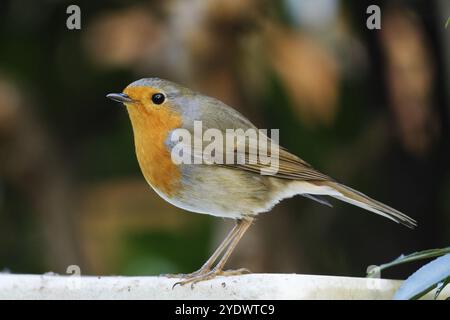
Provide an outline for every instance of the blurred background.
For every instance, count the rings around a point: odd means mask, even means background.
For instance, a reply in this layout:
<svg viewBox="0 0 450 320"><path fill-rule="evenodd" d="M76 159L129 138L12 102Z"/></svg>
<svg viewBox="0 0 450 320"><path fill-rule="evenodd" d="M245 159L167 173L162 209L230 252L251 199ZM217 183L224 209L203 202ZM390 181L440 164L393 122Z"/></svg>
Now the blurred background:
<svg viewBox="0 0 450 320"><path fill-rule="evenodd" d="M147 275L193 271L202 265L232 226L233 222L209 216L187 213L164 202L144 181L135 156L131 127L125 109L105 98L106 93L121 91L128 83L143 77L156 76L174 81L220 99L239 110L261 128L279 128L282 145L334 178L402 211L419 221L419 227L413 231L358 208L334 200L332 209L301 197L285 200L269 213L262 215L241 242L227 266L231 268L247 267L254 272L304 273L349 276L365 276L367 266L390 261L403 253L448 246L450 241L450 108L450 27L444 26L450 15L449 0L393 1L287 0L223 0L113 1L1 0L0 5L0 271L18 273L65 272L68 265L80 265L82 274L103 275ZM67 30L67 7L75 2L81 9L81 30ZM377 3L381 8L381 30L368 30L366 7ZM385 272L384 277L403 278L417 267L412 264Z"/></svg>

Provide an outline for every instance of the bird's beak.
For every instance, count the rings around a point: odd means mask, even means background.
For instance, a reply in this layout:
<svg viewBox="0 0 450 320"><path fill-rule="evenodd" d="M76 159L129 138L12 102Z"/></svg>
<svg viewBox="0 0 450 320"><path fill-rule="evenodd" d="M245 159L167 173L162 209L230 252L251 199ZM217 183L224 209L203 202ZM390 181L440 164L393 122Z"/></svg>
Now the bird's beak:
<svg viewBox="0 0 450 320"><path fill-rule="evenodd" d="M120 102L123 103L129 103L133 102L133 99L132 99L127 95L123 93L109 93L111 94L107 94L106 97L114 101Z"/></svg>

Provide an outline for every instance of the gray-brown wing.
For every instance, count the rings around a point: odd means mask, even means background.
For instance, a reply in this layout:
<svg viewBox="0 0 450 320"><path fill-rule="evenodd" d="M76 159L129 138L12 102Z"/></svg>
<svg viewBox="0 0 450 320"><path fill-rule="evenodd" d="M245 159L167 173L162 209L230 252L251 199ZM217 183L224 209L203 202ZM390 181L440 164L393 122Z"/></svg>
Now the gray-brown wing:
<svg viewBox="0 0 450 320"><path fill-rule="evenodd" d="M280 146L279 153L279 167L277 172L272 175L273 177L293 180L316 181L334 181L332 178L316 170L309 164ZM253 151L246 150L246 158L244 164L223 164L222 166L234 169L238 169L260 174L271 165L267 164L264 164L259 161L255 163L249 163L249 158Z"/></svg>
<svg viewBox="0 0 450 320"><path fill-rule="evenodd" d="M202 119L203 129L215 128L225 133L227 129L258 130L251 122L238 112L227 105L216 99L208 97L206 101L203 96L203 102L200 106L201 112L201 117L198 114L186 112L185 117L191 121L185 121L183 127L192 132L193 130L193 124L195 120ZM328 181L332 179L316 170L306 162L279 146L279 171L272 176L279 178L295 180L307 180ZM271 166L261 163L257 155L258 150L253 149L250 147L245 150L245 164L240 164L236 163L230 164L216 164L218 165L234 169L243 170L257 174L261 174L261 170ZM224 149L215 151L218 156L223 156L230 151ZM259 160L255 163L250 163L247 161L251 156ZM237 153L238 146L233 151ZM248 139L244 140L250 144Z"/></svg>

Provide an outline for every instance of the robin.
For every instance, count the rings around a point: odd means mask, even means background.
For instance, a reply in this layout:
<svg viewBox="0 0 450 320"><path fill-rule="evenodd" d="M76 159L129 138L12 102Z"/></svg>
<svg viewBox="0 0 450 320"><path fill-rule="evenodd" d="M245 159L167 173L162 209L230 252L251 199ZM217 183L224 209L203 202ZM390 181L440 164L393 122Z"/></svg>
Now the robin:
<svg viewBox="0 0 450 320"><path fill-rule="evenodd" d="M122 103L126 106L133 128L136 154L142 172L147 182L163 199L180 208L193 212L234 219L237 223L216 250L198 271L188 274L172 275L184 279L176 284L182 285L211 279L217 276L235 275L250 272L246 269L224 270L224 266L234 249L257 215L271 210L273 206L282 200L297 195L301 195L325 204L330 204L321 196L330 196L370 211L411 228L417 226L416 221L406 215L351 188L344 185L314 169L311 165L283 148L279 150L279 169L271 175L261 173L261 169L266 165L259 162L251 164L247 163L198 164L186 163L177 164L172 160L171 153L174 146L170 138L175 129L185 129L191 132L195 121L201 121L205 129L214 128L224 132L228 129L257 129L252 123L237 111L218 100L169 81L156 78L146 78L134 82L127 86L123 93L108 93L107 98Z"/></svg>

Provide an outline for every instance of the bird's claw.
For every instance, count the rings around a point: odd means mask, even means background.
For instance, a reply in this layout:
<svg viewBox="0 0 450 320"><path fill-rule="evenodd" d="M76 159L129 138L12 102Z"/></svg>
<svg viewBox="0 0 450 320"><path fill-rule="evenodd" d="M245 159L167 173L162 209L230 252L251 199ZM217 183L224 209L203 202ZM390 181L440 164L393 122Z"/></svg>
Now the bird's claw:
<svg viewBox="0 0 450 320"><path fill-rule="evenodd" d="M218 276L229 276L247 274L252 272L245 268L241 268L236 270L225 270L215 269L204 272L199 272L193 276L194 273L187 275L190 277L182 277L186 280L176 282L172 287L173 290L177 285L182 286L186 284L191 284L191 289L193 289L195 284L202 281L210 280Z"/></svg>
<svg viewBox="0 0 450 320"><path fill-rule="evenodd" d="M185 274L182 273L178 274L161 274L160 277L174 278L189 279L193 277L195 277L199 275L208 273L211 270L209 269L203 268L205 269L200 269L191 273Z"/></svg>

